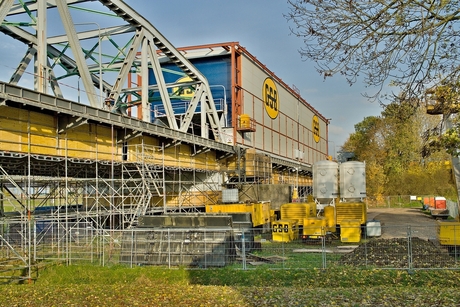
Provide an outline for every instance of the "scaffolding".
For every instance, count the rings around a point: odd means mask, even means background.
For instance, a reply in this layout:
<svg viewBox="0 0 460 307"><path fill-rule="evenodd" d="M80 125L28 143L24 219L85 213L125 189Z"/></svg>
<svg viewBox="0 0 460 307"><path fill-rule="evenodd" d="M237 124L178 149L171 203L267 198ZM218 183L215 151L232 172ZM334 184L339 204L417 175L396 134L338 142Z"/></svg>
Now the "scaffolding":
<svg viewBox="0 0 460 307"><path fill-rule="evenodd" d="M75 261L87 261L104 265L114 257L124 231L132 231L137 225L139 216L176 212L198 212L204 210L205 205L219 203L222 187L234 184L272 184L274 173L286 173L280 183L294 183L293 178L299 178L300 162L296 174L288 171L297 168L297 163L272 157L256 155L240 165L242 151L236 146L224 143L220 118L206 78L146 20L122 1L99 0L104 12L86 9L84 1L35 2L5 1L0 4L0 23L9 20L0 30L26 46L25 53L8 83L0 82L0 191L0 239L1 267L6 272L1 278L15 277L30 280L33 263L46 260L61 261L69 264ZM168 87L183 85L163 81L159 55L176 64L181 74L191 79L197 90L180 120L173 107ZM94 15L116 21L104 29L94 22L98 29L81 32L75 28L87 23L73 24L70 11L76 8L90 20L95 20ZM165 119L161 126L151 122L149 99L155 95L161 98ZM66 90L78 88L78 102L80 102L80 79L87 105L64 99ZM62 31L47 37L46 20L62 21ZM202 111L200 133L189 133L199 103ZM35 80L33 90L17 86L29 69ZM239 163L231 175L223 165L226 158L236 155ZM135 73L140 81L137 88L125 87L130 76ZM154 87L147 83L151 71L156 77L157 83ZM63 83L73 78L78 78L78 87ZM108 16L107 9L119 17ZM252 123L246 131L254 131ZM115 82L111 85L109 75Z"/></svg>

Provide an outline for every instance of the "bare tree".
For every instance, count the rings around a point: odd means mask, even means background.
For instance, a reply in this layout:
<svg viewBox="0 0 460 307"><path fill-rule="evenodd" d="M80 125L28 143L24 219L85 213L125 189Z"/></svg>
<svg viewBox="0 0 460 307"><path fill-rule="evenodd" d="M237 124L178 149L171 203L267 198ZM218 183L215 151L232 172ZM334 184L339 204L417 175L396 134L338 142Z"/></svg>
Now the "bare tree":
<svg viewBox="0 0 460 307"><path fill-rule="evenodd" d="M421 96L427 87L435 86L440 80L458 80L460 72L460 23L460 6L458 0L374 0L364 1L342 0L287 0L290 7L289 13L284 16L296 26L290 29L293 34L303 39L304 45L300 50L302 58L315 61L317 70L326 78L338 74L344 75L351 86L361 76L367 86L377 87L376 93L364 94L369 98L381 100L382 88L387 85L394 85L408 99Z"/></svg>

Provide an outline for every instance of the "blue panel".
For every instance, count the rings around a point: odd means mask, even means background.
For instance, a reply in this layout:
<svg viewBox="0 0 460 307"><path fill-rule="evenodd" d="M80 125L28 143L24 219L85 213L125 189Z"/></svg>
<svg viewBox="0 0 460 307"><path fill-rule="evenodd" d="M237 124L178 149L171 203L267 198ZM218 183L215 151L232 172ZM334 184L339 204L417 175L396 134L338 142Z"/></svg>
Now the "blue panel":
<svg viewBox="0 0 460 307"><path fill-rule="evenodd" d="M230 101L231 97L231 60L229 55L225 56L220 56L195 59L191 59L190 62L206 77L211 88L212 95L219 113L223 112L224 104L224 97L226 101L228 113L231 114L231 105ZM162 65L164 78L166 83L172 83L177 81L185 76L176 65L168 63ZM155 92L150 98L152 110L151 119L154 120L156 116L161 117L164 113L164 109L158 92ZM188 103L188 99L171 99L175 114L181 114L185 113ZM157 83L152 70L150 70L149 77L150 84L152 85ZM228 118L227 126L231 126L231 116L229 114ZM173 89L168 89L169 94L172 94ZM197 107L196 113L200 112L200 107Z"/></svg>

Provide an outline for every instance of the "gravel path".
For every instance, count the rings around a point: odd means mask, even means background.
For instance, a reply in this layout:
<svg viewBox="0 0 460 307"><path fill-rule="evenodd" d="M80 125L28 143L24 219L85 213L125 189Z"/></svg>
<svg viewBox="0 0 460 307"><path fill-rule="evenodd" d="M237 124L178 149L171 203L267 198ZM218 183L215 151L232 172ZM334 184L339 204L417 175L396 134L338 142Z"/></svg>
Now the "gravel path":
<svg viewBox="0 0 460 307"><path fill-rule="evenodd" d="M392 238L407 238L409 231L413 237L418 237L425 240L432 239L436 239L437 226L437 222L434 218L422 212L421 208L370 208L367 215L369 221L373 220L380 221L382 228L382 233L381 238L387 239Z"/></svg>

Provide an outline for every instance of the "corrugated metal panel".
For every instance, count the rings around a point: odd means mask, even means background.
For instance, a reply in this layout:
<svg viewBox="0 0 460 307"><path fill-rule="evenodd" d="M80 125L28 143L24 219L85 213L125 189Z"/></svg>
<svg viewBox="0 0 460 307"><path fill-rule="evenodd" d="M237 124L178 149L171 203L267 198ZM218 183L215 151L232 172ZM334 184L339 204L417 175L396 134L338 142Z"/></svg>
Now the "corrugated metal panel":
<svg viewBox="0 0 460 307"><path fill-rule="evenodd" d="M175 266L184 265L189 266L212 267L216 266L220 267L231 263L235 256L233 245L233 233L231 229L218 229L214 230L206 229L151 229L143 231L124 232L122 242L122 251L120 257L120 262L135 265L143 264L146 265L171 265Z"/></svg>
<svg viewBox="0 0 460 307"><path fill-rule="evenodd" d="M366 204L361 202L357 202L353 203L353 202L348 203L344 202L345 203L336 203L336 221L338 225L341 225L342 221L347 220L358 220L363 225L366 221L367 215Z"/></svg>

